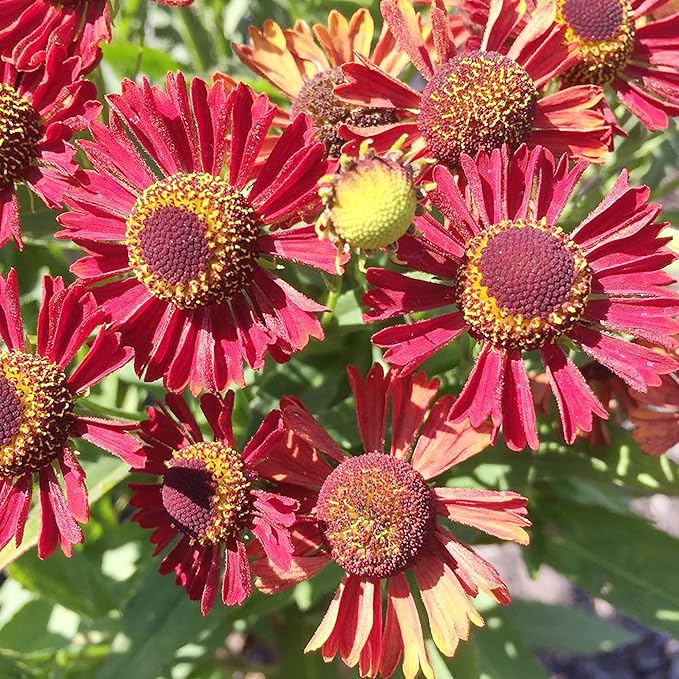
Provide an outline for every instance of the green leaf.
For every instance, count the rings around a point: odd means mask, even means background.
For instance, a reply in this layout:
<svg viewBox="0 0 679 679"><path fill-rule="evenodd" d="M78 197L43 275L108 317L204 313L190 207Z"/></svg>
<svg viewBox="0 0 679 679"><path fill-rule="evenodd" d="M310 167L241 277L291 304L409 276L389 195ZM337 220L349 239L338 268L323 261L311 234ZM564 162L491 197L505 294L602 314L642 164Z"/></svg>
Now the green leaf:
<svg viewBox="0 0 679 679"><path fill-rule="evenodd" d="M551 605L535 602L515 600L508 609L508 614L516 624L527 643L535 650L541 649L586 654L610 650L618 646L634 641L636 636L616 624L600 618L588 611L572 606Z"/></svg>
<svg viewBox="0 0 679 679"><path fill-rule="evenodd" d="M10 576L28 590L37 594L49 601L60 604L69 609L89 618L104 617L115 605L115 600L112 594L112 584L106 576L101 573L99 564L89 560L80 547L75 549L72 556L69 560L60 552L54 554L47 560L40 560L35 552L27 553L9 567L8 572Z"/></svg>
<svg viewBox="0 0 679 679"><path fill-rule="evenodd" d="M519 678L542 679L547 679L548 674L533 654L521 630L514 622L506 609L496 607L485 613L486 626L479 630L472 630L472 642L476 651L480 679L515 679Z"/></svg>
<svg viewBox="0 0 679 679"><path fill-rule="evenodd" d="M45 600L32 600L24 605L0 631L0 644L3 649L8 649L23 654L28 654L36 651L55 650L64 647L69 642L66 637L48 628L54 605ZM26 633L26 629L32 629L31 635Z"/></svg>
<svg viewBox="0 0 679 679"><path fill-rule="evenodd" d="M135 78L138 72L144 73L151 81L160 81L168 71L173 71L181 68L180 64L168 54L157 49L141 45L136 46L128 43L115 42L110 44L103 44L102 48L106 62L113 67L119 77Z"/></svg>
<svg viewBox="0 0 679 679"><path fill-rule="evenodd" d="M679 563L679 540L656 529L643 519L633 515L625 516L596 507L588 507L569 502L561 498L556 502L547 497L533 509L534 514L544 521L551 535L542 545L544 561L569 578L577 585L594 596L601 597L652 627L661 629L673 635L679 634L679 580L671 575L671 564Z"/></svg>
<svg viewBox="0 0 679 679"><path fill-rule="evenodd" d="M201 616L199 602L189 600L184 589L176 585L172 577L159 575L156 571L158 564L155 560L147 572L138 591L123 611L121 621L122 631L114 640L110 654L97 679L117 679L125 675L139 679L155 679L173 664L176 650L189 643L205 643L208 648L221 644L236 620L258 619L287 606L292 602L292 590L278 596L263 596L257 592L243 606L226 608L221 603L218 596L213 609L208 617Z"/></svg>

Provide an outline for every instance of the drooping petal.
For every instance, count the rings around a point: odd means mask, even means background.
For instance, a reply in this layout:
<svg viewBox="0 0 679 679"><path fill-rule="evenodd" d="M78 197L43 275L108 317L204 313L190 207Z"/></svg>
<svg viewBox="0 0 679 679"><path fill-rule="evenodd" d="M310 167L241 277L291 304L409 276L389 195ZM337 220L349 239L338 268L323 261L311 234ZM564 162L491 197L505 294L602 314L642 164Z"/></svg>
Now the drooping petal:
<svg viewBox="0 0 679 679"><path fill-rule="evenodd" d="M586 432L592 431L592 416L596 415L603 419L608 419L608 413L591 391L579 370L557 345L545 344L540 350L545 369L560 412L564 437L567 443L572 444L579 430Z"/></svg>
<svg viewBox="0 0 679 679"><path fill-rule="evenodd" d="M514 491L498 491L458 488L435 488L433 492L436 499L437 512L451 520L465 525L472 526L501 539L509 540L522 544L528 544L530 538L524 529L532 524L525 518L527 513L527 499Z"/></svg>
<svg viewBox="0 0 679 679"><path fill-rule="evenodd" d="M225 605L229 606L242 604L252 593L252 585L249 565L244 545L240 540L236 540L233 544L226 546L226 563L222 591L222 600Z"/></svg>

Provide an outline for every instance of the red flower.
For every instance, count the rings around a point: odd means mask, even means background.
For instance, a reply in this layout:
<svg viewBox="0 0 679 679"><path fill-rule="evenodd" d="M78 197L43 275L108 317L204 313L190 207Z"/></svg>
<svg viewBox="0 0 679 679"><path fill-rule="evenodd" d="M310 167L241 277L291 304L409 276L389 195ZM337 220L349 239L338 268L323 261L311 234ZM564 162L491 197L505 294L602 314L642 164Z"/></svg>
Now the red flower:
<svg viewBox="0 0 679 679"><path fill-rule="evenodd" d="M253 565L259 589L273 593L316 574L323 566L334 561L346 572L337 593L306 651L321 649L325 661L331 660L338 652L348 666L359 665L361 676L391 676L403 656L403 673L409 679L421 669L431 679L434 674L424 646L422 629L414 597L406 575L410 572L419 589L435 643L444 655L453 656L460 639L468 639L470 624L483 625L483 620L470 601L482 590L503 604L509 603L509 594L497 571L439 522L439 517L475 528L500 538L527 544L526 499L515 492L429 486L428 481L483 450L489 444L489 428L478 431L467 424L452 424L446 416L455 398L449 395L434 401L439 384L422 373L398 379L375 365L364 380L354 367L348 369L356 404L356 415L364 452L356 456L346 455L296 399L283 399L283 419L294 434L291 452L270 456L269 464L275 469L279 459L293 459L295 468L280 474L281 481L301 487L305 504L313 510L309 521L301 521L296 536L296 549L290 569L282 569L269 559L256 560ZM389 404L392 408L391 444L384 447ZM383 594L386 598L386 616L383 616Z"/></svg>
<svg viewBox="0 0 679 679"><path fill-rule="evenodd" d="M679 442L679 382L676 375L663 375L659 386L649 388L647 392L643 393L630 389L624 381L607 369L596 363L589 363L582 367L582 372L593 391L601 402L610 412L615 413L619 422L628 419L632 427L632 434L643 452L649 455L658 456L665 454ZM606 445L611 441L604 423L597 420L587 438L592 445ZM667 354L657 347L650 347L663 355Z"/></svg>
<svg viewBox="0 0 679 679"><path fill-rule="evenodd" d="M673 0L566 0L556 0L555 26L566 28L563 38L564 44L576 46L582 62L561 73L564 86L593 84L612 89L620 101L650 130L664 129L668 127L668 117L679 115L679 12L672 6ZM486 0L467 0L465 6L475 24L485 23L490 11L490 3ZM528 0L528 9L534 12L536 4L533 0Z"/></svg>
<svg viewBox="0 0 679 679"><path fill-rule="evenodd" d="M565 42L577 45L583 58L583 62L562 74L565 85L594 84L610 87L625 106L650 130L664 129L668 127L668 116L679 116L679 12L675 11L662 19L654 20L652 14L672 0L596 0L592 6L590 0L557 0L558 10L556 21L566 27Z"/></svg>
<svg viewBox="0 0 679 679"><path fill-rule="evenodd" d="M545 2L527 21L514 40L510 39L513 29L526 18L526 3L494 1L479 50L457 52L446 27L448 14L441 0L432 3L431 17L436 55L433 59L426 49L418 29L419 19L408 0L382 0L381 5L383 16L401 47L427 82L423 92L418 92L366 61L345 64L342 68L347 84L338 85L333 92L343 100L388 111L395 109L398 121L363 131L357 126L347 125L339 130L357 137L370 136L380 151L404 134L418 155L432 157L452 167L457 165L461 153L473 155L479 150L490 151L506 143L515 148L524 141L531 146L542 144L553 150L596 161L611 147L614 123L601 89L594 86L580 86L549 94L544 91L562 73L576 62L575 47L566 45L562 40L565 28L551 23L555 13L554 5Z"/></svg>
<svg viewBox="0 0 679 679"><path fill-rule="evenodd" d="M225 564L222 586L222 601L227 605L239 605L252 593L251 580L244 535L247 529L277 566L284 570L290 567L292 550L288 529L294 523L297 501L274 492L273 477L260 469L259 464L275 450L283 447L287 435L278 410L267 416L241 453L235 451L231 423L234 392L229 392L225 399L212 395L204 395L199 403L212 431L214 440L205 441L198 425L187 404L181 396L168 394L164 405L148 408L149 419L141 423L140 434L145 444L140 452L147 457L143 472L162 477L158 483L131 484L134 493L129 504L138 509L132 519L142 527L152 529L151 542L155 544L154 555L175 544L161 562L160 573L175 572L177 584L185 588L191 600L201 600L201 612L206 616L213 605L219 585L221 562ZM280 471L285 472L287 464L283 460Z"/></svg>
<svg viewBox="0 0 679 679"><path fill-rule="evenodd" d="M31 70L43 66L47 60L50 42L54 41L62 45L67 56L77 55L81 58L83 71L87 72L93 69L101 58L100 41L111 42L110 10L108 0L60 0L4 0L0 5L0 55L10 60L18 69Z"/></svg>
<svg viewBox="0 0 679 679"><path fill-rule="evenodd" d="M91 126L94 142L81 142L95 170L86 172L81 187L71 188L64 200L75 211L59 216L65 230L58 235L80 244L90 255L73 264L71 271L88 283L96 285L93 292L110 314L113 328L120 331L125 344L134 347L137 372L150 382L163 375L165 387L175 392L183 389L221 391L233 382L243 386L243 363L259 370L268 351L281 362L306 345L311 337L322 338L323 332L315 314L324 308L304 296L275 274L275 265L263 265L263 259L289 260L334 273L335 248L329 243L318 243L313 226L282 230L319 203L315 183L327 171L322 144L312 141L309 119L300 115L282 134L264 162L255 163L277 109L266 98L241 85L227 95L221 82L210 88L200 79L192 80L188 96L183 75L167 75L167 94L158 87L124 81L121 95L110 95L111 114L108 127L98 122Z"/></svg>
<svg viewBox="0 0 679 679"><path fill-rule="evenodd" d="M59 542L64 555L71 556L72 545L84 541L79 524L88 522L89 511L85 474L72 449L69 439L82 438L118 456L131 465L140 462L135 450L139 444L127 433L134 425L90 417L79 413L78 398L88 389L128 361L132 353L120 347L118 335L98 332L86 356L75 366L68 368L92 332L104 319L104 313L97 305L92 295L79 286L65 288L61 278L44 277L43 300L38 316L35 348L27 344L19 301L18 281L15 271L11 270L7 278L0 277L0 336L7 350L0 354L0 520L0 549L14 537L17 546L21 543L32 496L34 475L38 477L41 515L38 555L41 559L51 555ZM57 476L59 472L66 490L65 498Z"/></svg>
<svg viewBox="0 0 679 679"><path fill-rule="evenodd" d="M18 70L10 64L0 61L0 247L11 239L22 249L18 202L14 184L25 183L51 208L59 207L67 183L78 167L74 159L75 149L67 143L75 131L81 130L100 113L101 106L96 100L95 85L81 77L81 63L78 57L67 57L64 47L53 43L47 55L44 67L29 72Z"/></svg>
<svg viewBox="0 0 679 679"><path fill-rule="evenodd" d="M620 332L670 347L676 345L677 321L672 318L679 310L679 297L667 288L675 281L662 269L676 258L665 246L669 239L658 236L667 224L654 222L661 206L647 203L649 188L629 188L625 170L603 202L569 235L559 225L560 216L587 163L582 161L570 169L565 155L556 164L551 152L539 147L529 153L523 146L511 158L505 147L488 155L482 152L475 162L463 155L460 186L443 166L433 170L438 189L431 194L432 203L446 218L444 229L430 215L415 220L422 239L406 236L399 241L398 258L413 269L430 274L439 281L417 279L382 269L369 269L367 278L374 287L363 299L370 309L365 320L382 320L412 312L454 306L432 318L381 330L372 337L375 344L386 349L385 360L407 372L466 330L482 344L482 350L451 415L458 420L468 416L475 427L491 415L496 430L502 425L509 448L538 447L534 408L523 360L523 351L539 350L558 404L566 440L572 444L578 430L591 431L593 414L606 419L607 411L594 396L577 368L562 349L575 345L641 392L661 383L660 375L674 371L678 361L617 336Z"/></svg>
<svg viewBox="0 0 679 679"><path fill-rule="evenodd" d="M283 29L273 20L266 21L262 31L253 26L249 27L250 45L234 44L234 50L245 66L267 80L292 102L292 115L303 112L312 116L318 131L318 138L324 142L329 153L338 158L344 140L337 132L341 124L350 123L361 128L368 128L396 120L394 113L386 109L351 105L336 98L333 93L334 86L344 81L340 66L358 59L368 61L392 76L397 76L409 64L408 56L395 42L394 37L385 24L376 45L372 46L375 28L373 19L367 9L361 8L353 14L349 20L336 10L330 10L327 25L316 24L311 29L304 20L297 20L293 28ZM448 28L456 42L464 41L466 31L460 16L449 16ZM431 27L423 21L417 30L428 50L434 51ZM216 76L231 80L230 76L219 74Z"/></svg>

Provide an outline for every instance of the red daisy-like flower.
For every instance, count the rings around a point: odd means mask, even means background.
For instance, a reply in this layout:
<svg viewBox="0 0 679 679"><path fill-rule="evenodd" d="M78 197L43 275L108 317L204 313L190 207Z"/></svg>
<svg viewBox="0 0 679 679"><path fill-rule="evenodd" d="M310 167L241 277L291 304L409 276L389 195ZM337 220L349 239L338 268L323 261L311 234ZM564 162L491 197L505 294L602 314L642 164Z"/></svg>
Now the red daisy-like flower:
<svg viewBox="0 0 679 679"><path fill-rule="evenodd" d="M432 3L431 18L437 57L431 57L418 30L418 17L408 0L382 0L382 13L398 43L427 82L423 91L418 92L365 60L341 67L348 83L335 86L335 95L350 102L397 112L397 122L365 129L345 124L339 132L360 137L371 137L379 151L404 134L418 155L432 157L452 167L457 165L462 152L473 156L479 150L491 151L505 143L516 149L523 141L532 146L540 144L559 152L596 161L611 147L614 125L601 88L591 85L579 86L546 95L545 90L558 76L577 62L575 46L566 44L562 39L566 29L553 23L556 7L548 2L540 6L514 39L510 39L513 29L526 18L526 4L517 0L494 0L479 50L457 52L446 27L448 14L441 0Z"/></svg>
<svg viewBox="0 0 679 679"><path fill-rule="evenodd" d="M309 521L300 520L295 537L296 548L290 569L281 569L268 558L253 562L257 587L271 593L316 575L327 563L336 562L345 572L337 593L305 651L320 649L326 662L338 653L348 666L359 665L361 676L391 676L402 657L405 679L413 678L420 669L431 679L434 675L424 645L422 628L408 575L417 583L435 644L445 656L453 656L459 641L469 637L470 623L483 626L483 619L470 602L482 590L504 605L510 601L508 590L495 569L454 535L443 522L450 521L476 528L498 538L528 544L526 499L515 492L429 486L430 480L483 450L490 443L489 428L474 429L468 423L452 424L446 416L455 398L449 395L433 402L440 383L420 373L398 379L375 364L364 380L353 366L348 371L356 403L356 415L363 446L361 455L346 455L297 400L288 397L282 401L283 420L295 435L294 451L281 459L293 459L296 468L279 476L285 483L301 487L306 504L313 508ZM390 443L385 446L389 404L392 409ZM275 469L279 458L271 456L269 463ZM386 617L382 614L386 597Z"/></svg>
<svg viewBox="0 0 679 679"><path fill-rule="evenodd" d="M166 388L181 392L189 383L192 390L223 391L232 381L243 386L243 363L259 370L268 352L281 362L323 333L315 313L324 310L274 273L276 267L262 259L289 260L334 273L335 250L330 243L318 243L313 226L282 228L299 221L299 215L319 204L315 183L327 171L322 143L313 141L310 119L299 115L279 138L264 162L256 162L276 111L265 95L256 95L243 84L227 94L222 82L209 87L200 78L191 81L189 94L182 74L167 74L166 93L145 81L142 87L125 80L121 95L110 95L110 125L92 124L93 142L81 142L95 170L85 172L82 186L72 188L63 199L74 210L59 217L65 229L57 236L72 239L90 254L73 265L71 271L93 287L95 296L110 314L113 329L120 331L125 344L134 347L137 372L150 382L163 375Z"/></svg>
<svg viewBox="0 0 679 679"><path fill-rule="evenodd" d="M96 100L95 85L81 77L81 63L78 57L68 57L62 46L52 42L44 67L29 72L18 70L11 64L0 61L0 247L12 239L22 249L19 209L15 187L16 183L25 183L51 208L58 207L70 179L79 167L74 159L75 149L67 143L75 131L85 128L100 112L102 106Z"/></svg>
<svg viewBox="0 0 679 679"><path fill-rule="evenodd" d="M650 130L665 129L669 123L668 117L679 115L679 12L675 11L662 19L653 20L653 13L668 4L671 0L557 0L558 10L556 21L566 27L565 42L578 45L583 61L564 73L562 79L565 85L595 84L610 87L625 106Z"/></svg>
<svg viewBox="0 0 679 679"><path fill-rule="evenodd" d="M316 24L311 29L305 21L299 19L291 29L282 29L273 19L265 22L262 32L252 25L249 29L250 45L234 44L234 50L244 64L253 71L266 79L292 101L292 115L302 112L311 115L318 130L318 138L324 142L330 155L338 158L344 140L337 131L342 124L347 123L363 128L371 128L377 125L396 122L397 116L393 110L350 104L337 98L333 93L333 88L344 81L341 65L361 57L395 78L410 63L407 55L396 43L386 24L373 48L374 21L368 10L362 7L348 19L336 10L329 12L327 24ZM449 16L448 29L458 44L465 39L466 30L460 17ZM416 28L427 50L434 51L431 27L423 19ZM230 77L218 73L218 77Z"/></svg>
<svg viewBox="0 0 679 679"><path fill-rule="evenodd" d="M97 305L92 295L79 286L65 288L61 278L45 277L43 283L43 302L38 315L35 347L29 346L22 320L16 271L11 270L7 278L0 277L0 336L7 350L0 353L0 549L13 538L18 546L21 542L32 497L34 476L38 478L41 515L38 555L41 559L51 555L59 542L64 555L71 556L72 545L83 541L83 535L78 523L86 523L90 517L84 471L73 451L70 439L82 438L120 457L130 465L139 464L138 443L128 432L135 425L90 417L79 413L78 398L87 390L130 359L131 351L121 348L118 335L98 332L86 356L70 369L76 355L90 335L105 319L105 314Z"/></svg>
<svg viewBox="0 0 679 679"><path fill-rule="evenodd" d="M679 12L672 5L673 0L556 0L555 24L566 28L563 38L565 44L576 46L582 61L561 74L562 82L565 86L593 84L611 88L620 101L650 130L665 129L669 125L668 117L679 115ZM486 0L466 0L465 7L474 25L484 25L490 12L490 2ZM531 12L543 1L528 0L527 4Z"/></svg>
<svg viewBox="0 0 679 679"><path fill-rule="evenodd" d="M47 60L50 42L55 41L63 46L68 56L75 55L81 57L83 70L87 72L94 68L101 58L100 41L111 42L111 20L108 0L3 0L0 4L0 56L10 59L17 69L30 70L43 66Z"/></svg>
<svg viewBox="0 0 679 679"><path fill-rule="evenodd" d="M559 224L560 216L586 165L583 160L571 168L565 155L556 163L551 153L539 146L529 153L523 146L511 157L506 148L472 158L462 155L460 186L444 166L433 170L438 189L430 194L433 204L445 217L444 228L429 215L415 219L422 238L403 237L399 242L398 258L412 269L429 274L439 280L425 280L382 269L369 269L367 276L374 289L365 294L364 303L370 308L365 320L384 320L408 313L452 306L438 316L381 330L372 337L375 344L386 349L385 360L408 372L466 330L482 344L481 352L451 415L457 420L468 416L475 427L491 415L496 431L501 425L509 448L538 447L534 407L522 354L538 349L561 413L565 439L572 444L578 430L591 431L593 414L606 419L607 413L563 349L575 345L641 392L661 383L660 375L675 371L679 362L618 336L624 334L669 347L675 346L679 297L667 287L676 281L662 269L677 257L665 246L669 239L659 235L668 224L654 222L661 206L647 203L650 189L629 187L625 170L605 199L569 234Z"/></svg>
<svg viewBox="0 0 679 679"><path fill-rule="evenodd" d="M146 442L140 452L147 457L141 472L161 477L156 483L130 485L134 492L129 504L138 509L132 520L144 528L152 529L151 542L155 544L154 556L172 544L172 550L161 560L160 573L175 573L177 584L186 589L191 600L201 600L201 612L206 616L212 607L218 590L222 560L225 566L221 589L224 605L240 605L252 592L250 569L245 546L247 530L276 566L284 570L290 567L293 548L289 534L299 502L275 492L274 477L258 467L274 451L283 449L288 435L278 411L270 413L241 452L235 451L231 421L234 394L229 391L224 399L215 395L204 395L199 402L212 431L212 440L206 441L185 400L180 395L168 394L164 405L148 408L148 419L141 423L139 436ZM287 470L283 460L280 472Z"/></svg>

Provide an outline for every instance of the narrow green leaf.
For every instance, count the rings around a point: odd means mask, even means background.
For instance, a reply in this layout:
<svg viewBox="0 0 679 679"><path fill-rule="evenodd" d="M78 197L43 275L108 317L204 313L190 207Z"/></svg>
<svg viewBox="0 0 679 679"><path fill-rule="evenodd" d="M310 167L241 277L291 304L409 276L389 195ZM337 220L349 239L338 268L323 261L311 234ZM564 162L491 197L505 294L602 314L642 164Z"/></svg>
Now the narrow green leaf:
<svg viewBox="0 0 679 679"><path fill-rule="evenodd" d="M535 650L541 649L586 654L607 651L635 640L636 636L612 622L599 618L590 612L573 606L550 605L537 602L520 601L514 600L508 610L508 614L514 621L528 644Z"/></svg>

